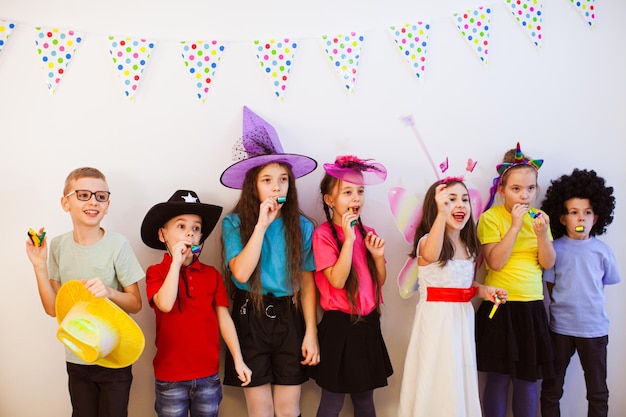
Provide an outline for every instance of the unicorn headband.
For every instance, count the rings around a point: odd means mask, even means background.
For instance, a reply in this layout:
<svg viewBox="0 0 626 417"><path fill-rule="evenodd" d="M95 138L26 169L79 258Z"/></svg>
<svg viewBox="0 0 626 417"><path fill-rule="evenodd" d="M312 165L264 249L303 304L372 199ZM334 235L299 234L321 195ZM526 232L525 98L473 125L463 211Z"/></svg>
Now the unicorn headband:
<svg viewBox="0 0 626 417"><path fill-rule="evenodd" d="M514 162L510 163L502 163L497 165L496 169L501 178L510 168L520 165L528 165L532 167L537 171L540 169L543 163L543 159L526 159L523 154L521 150L520 144L521 143L517 142L514 160Z"/></svg>
<svg viewBox="0 0 626 417"><path fill-rule="evenodd" d="M488 210L493 204L498 187L501 181L502 176L510 169L516 166L523 165L527 165L533 168L537 171L540 169L543 163L543 159L526 159L521 150L520 143L517 142L515 154L513 163L501 163L495 166L499 176L493 179L493 183L490 189L490 195L489 200L483 210L483 212Z"/></svg>

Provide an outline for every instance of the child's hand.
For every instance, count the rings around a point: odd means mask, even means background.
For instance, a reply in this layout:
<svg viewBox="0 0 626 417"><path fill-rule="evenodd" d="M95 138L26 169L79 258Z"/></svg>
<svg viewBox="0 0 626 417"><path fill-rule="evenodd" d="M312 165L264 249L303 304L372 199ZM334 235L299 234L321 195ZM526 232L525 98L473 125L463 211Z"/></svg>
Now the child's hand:
<svg viewBox="0 0 626 417"><path fill-rule="evenodd" d="M512 226L513 227L519 230L522 228L523 221L523 217L529 212L529 206L525 204L518 204L513 205L511 210Z"/></svg>
<svg viewBox="0 0 626 417"><path fill-rule="evenodd" d="M307 332L304 337L301 348L301 352L304 359L300 363L303 365L313 366L318 365L320 361L319 346L317 336L311 334Z"/></svg>
<svg viewBox="0 0 626 417"><path fill-rule="evenodd" d="M341 226L344 233L344 240L354 241L356 237L355 230L355 226L353 226L353 222L356 222L358 218L357 214L350 210L347 210L342 216L342 222Z"/></svg>
<svg viewBox="0 0 626 417"><path fill-rule="evenodd" d="M275 198L268 198L260 204L259 216L257 224L265 228L267 228L277 216L280 206L277 202Z"/></svg>
<svg viewBox="0 0 626 417"><path fill-rule="evenodd" d="M533 228L536 235L538 237L548 236L548 233L550 221L548 215L542 212L540 216L535 217L533 221Z"/></svg>
<svg viewBox="0 0 626 417"><path fill-rule="evenodd" d="M452 205L450 203L450 199L446 184L441 184L436 187L435 199L439 213L443 214L447 217L452 209Z"/></svg>
<svg viewBox="0 0 626 417"><path fill-rule="evenodd" d="M367 250L371 253L374 258L378 257L382 257L384 254L385 241L382 237L377 236L371 231L369 231L364 239Z"/></svg>
<svg viewBox="0 0 626 417"><path fill-rule="evenodd" d="M111 288L107 287L99 277L96 277L88 280L84 278L81 282L85 285L86 289L90 291L96 298L110 298L110 294Z"/></svg>
<svg viewBox="0 0 626 417"><path fill-rule="evenodd" d="M238 361L238 364L236 361L235 365L235 369L237 373L238 377L242 382L241 386L247 386L251 381L252 370L242 361Z"/></svg>
<svg viewBox="0 0 626 417"><path fill-rule="evenodd" d="M491 286L481 285L479 289L478 295L480 298L487 299L495 303L505 303L508 297L508 292L502 288L498 288Z"/></svg>
<svg viewBox="0 0 626 417"><path fill-rule="evenodd" d="M191 248L192 242L188 241L178 241L171 249L171 253L173 261L179 265L183 265L185 260L187 256L191 255Z"/></svg>
<svg viewBox="0 0 626 417"><path fill-rule="evenodd" d="M47 256L48 252L47 245L47 237L44 236L43 240L41 242L40 246L35 246L35 245L30 237L26 240L26 252L29 259L35 268L40 267L47 267ZM41 228L38 232L39 236L44 232L44 228Z"/></svg>

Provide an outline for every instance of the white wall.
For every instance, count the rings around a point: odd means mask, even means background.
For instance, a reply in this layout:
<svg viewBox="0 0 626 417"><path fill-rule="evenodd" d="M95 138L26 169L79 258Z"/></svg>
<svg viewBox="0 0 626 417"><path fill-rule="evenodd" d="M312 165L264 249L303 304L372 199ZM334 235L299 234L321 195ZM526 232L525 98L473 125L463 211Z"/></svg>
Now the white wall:
<svg viewBox="0 0 626 417"><path fill-rule="evenodd" d="M147 210L180 188L196 189L202 200L231 209L239 194L220 185L218 176L231 162L231 144L241 135L241 109L245 104L275 126L287 151L309 154L323 164L342 152L377 158L390 169L386 184L370 188L363 218L387 239L389 280L385 288L383 328L395 370L387 388L377 390L375 398L379 417L395 416L415 299L400 299L394 280L410 248L395 226L387 201L387 191L398 185L421 197L435 176L415 135L399 118L411 114L436 165L448 155L452 174L462 173L467 157L480 161L471 179L485 196L502 154L520 139L524 152L546 161L538 179L544 191L550 180L575 168L594 168L615 187L618 204L614 223L604 238L617 252L622 273L626 274L623 250L626 243L624 168L626 68L625 27L626 3L616 0L597 2L596 28L588 28L568 0L544 2L544 47L537 51L514 21L503 1L484 1L492 9L490 63L483 66L455 29L449 15L480 3L469 1L321 1L302 4L284 1L110 0L106 2L19 0L0 0L0 18L19 23L0 55L0 193L2 197L0 228L5 235L0 256L3 300L0 305L0 416L67 416L70 410L61 344L55 338L56 322L42 312L31 267L23 250L27 228L45 226L51 238L70 229L70 220L59 204L64 178L72 168L89 165L99 167L108 177L112 204L103 226L127 234L144 268L160 259L161 253L147 248L140 240L139 226ZM34 46L34 27L39 25L84 31L86 36L55 95L48 93ZM124 99L108 55L107 35L147 37L158 41L134 102ZM620 395L626 373L625 307L626 285L607 287L608 308L612 319L609 353L610 414L626 415L626 398ZM199 102L180 59L178 40L222 39L229 42L205 105ZM277 101L258 67L251 45L252 39L290 36L300 42L284 101ZM364 31L366 36L354 94L347 94L324 56L317 38L351 30ZM410 72L387 32L387 26L429 19L432 25L425 78L419 82ZM153 416L152 342L154 337L154 316L147 304L135 317L144 330L149 345L135 366L130 411L131 417ZM585 387L577 359L569 369L562 415L586 416ZM303 211L319 220L323 217L317 191L322 169L298 181ZM222 415L246 415L241 390L225 387ZM317 385L309 381L303 389L303 415L313 415L319 396ZM209 239L213 249L202 252L203 262L219 264L218 230ZM343 416L351 414L348 400Z"/></svg>

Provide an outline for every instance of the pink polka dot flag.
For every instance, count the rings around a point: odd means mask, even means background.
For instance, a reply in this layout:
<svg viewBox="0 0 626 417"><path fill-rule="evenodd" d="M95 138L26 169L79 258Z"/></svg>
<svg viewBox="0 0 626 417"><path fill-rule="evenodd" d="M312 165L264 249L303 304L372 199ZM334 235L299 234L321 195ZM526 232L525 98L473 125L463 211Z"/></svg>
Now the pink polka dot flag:
<svg viewBox="0 0 626 417"><path fill-rule="evenodd" d="M407 62L419 80L421 79L425 71L426 57L428 42L428 37L430 29L430 24L421 21L414 24L407 23L402 25L394 25L389 28L394 41Z"/></svg>
<svg viewBox="0 0 626 417"><path fill-rule="evenodd" d="M10 22L0 19L0 53L7 42L10 35L10 34L15 27L15 23Z"/></svg>
<svg viewBox="0 0 626 417"><path fill-rule="evenodd" d="M218 64L225 49L225 45L213 39L212 41L182 42L182 57L188 72L194 79L197 91L197 97L204 103L210 87L214 79Z"/></svg>
<svg viewBox="0 0 626 417"><path fill-rule="evenodd" d="M38 54L41 60L42 69L46 78L47 85L51 94L53 94L58 86L62 78L82 39L82 35L72 30L67 30L63 31L56 28L49 28L36 27L36 37L35 41Z"/></svg>
<svg viewBox="0 0 626 417"><path fill-rule="evenodd" d="M288 81L290 72L294 59L296 50L298 46L297 42L293 41L287 38L277 40L273 39L266 41L255 40L253 41L256 52L256 56L264 73L271 83L275 94L278 99L283 100Z"/></svg>
<svg viewBox="0 0 626 417"><path fill-rule="evenodd" d="M490 29L490 21L491 9L488 7L478 6L480 7L453 14L453 20L461 34L466 40L480 59L484 64L488 64L488 56Z"/></svg>
<svg viewBox="0 0 626 417"><path fill-rule="evenodd" d="M341 34L334 36L323 35L322 38L324 49L333 66L340 76L343 82L345 87L348 92L353 92L357 74L357 69L364 40L364 36L355 32L351 32L345 35Z"/></svg>
<svg viewBox="0 0 626 417"><path fill-rule="evenodd" d="M595 15L595 0L569 0L589 26L592 28L594 27Z"/></svg>
<svg viewBox="0 0 626 417"><path fill-rule="evenodd" d="M111 48L109 51L116 69L123 82L125 96L132 100L136 92L144 70L153 50L155 46L155 42L149 40L136 38L108 36L111 43Z"/></svg>
<svg viewBox="0 0 626 417"><path fill-rule="evenodd" d="M504 0L512 14L521 27L536 47L541 48L543 39L542 30L542 18L543 14L542 9L542 4L537 0Z"/></svg>

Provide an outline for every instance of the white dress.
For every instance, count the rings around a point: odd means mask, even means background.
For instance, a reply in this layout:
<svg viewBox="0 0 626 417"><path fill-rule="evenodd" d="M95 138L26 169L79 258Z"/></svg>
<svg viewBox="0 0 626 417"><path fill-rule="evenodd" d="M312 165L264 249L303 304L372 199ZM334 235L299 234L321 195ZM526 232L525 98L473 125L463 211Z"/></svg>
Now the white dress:
<svg viewBox="0 0 626 417"><path fill-rule="evenodd" d="M399 417L482 417L479 397L474 328L475 312L471 302L440 302L426 301L427 287L470 288L474 275L474 262L470 260L451 260L442 268L436 262L418 268L419 298L411 336L406 356L400 396Z"/></svg>

